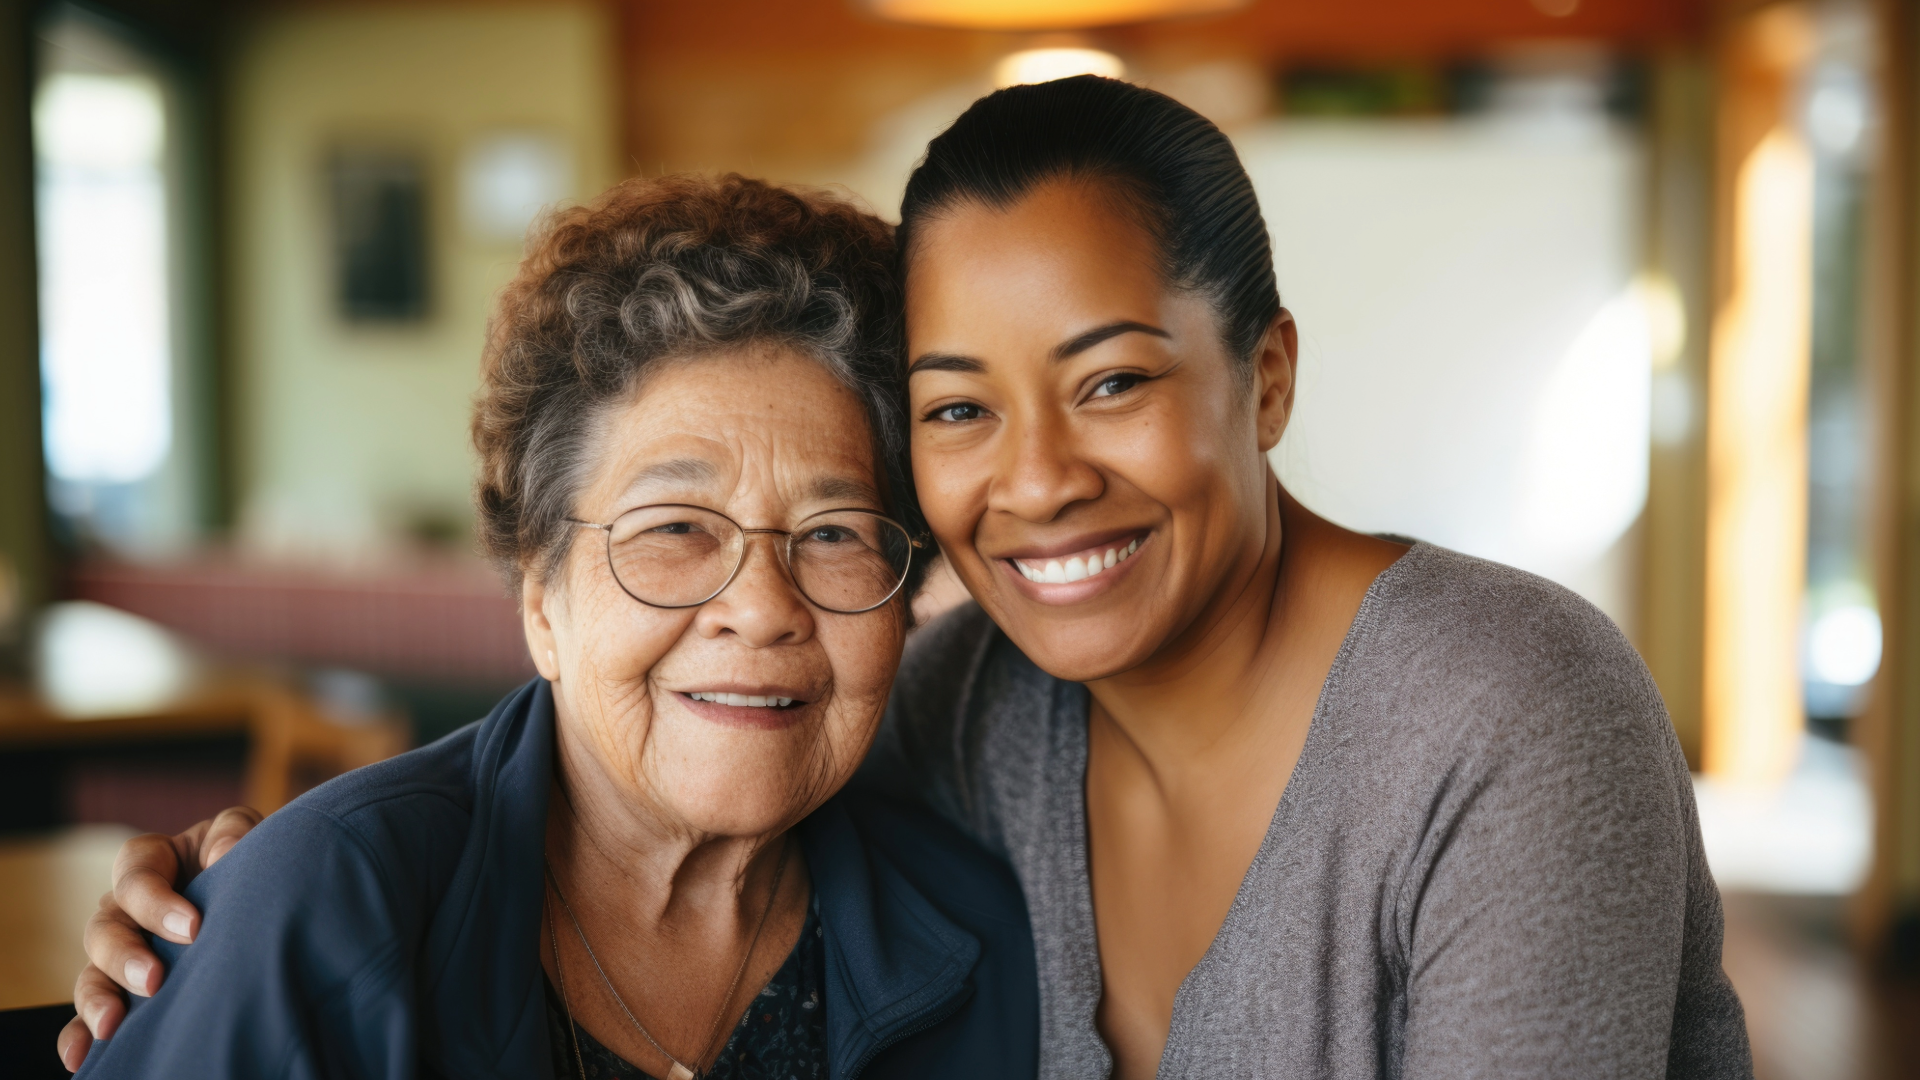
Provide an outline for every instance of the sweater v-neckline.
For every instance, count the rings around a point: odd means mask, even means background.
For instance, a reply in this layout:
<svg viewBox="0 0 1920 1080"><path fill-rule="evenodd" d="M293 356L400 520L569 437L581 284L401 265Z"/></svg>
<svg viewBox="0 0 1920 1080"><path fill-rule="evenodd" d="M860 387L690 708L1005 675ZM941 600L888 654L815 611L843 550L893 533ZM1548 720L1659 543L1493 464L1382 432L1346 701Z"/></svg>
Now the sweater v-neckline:
<svg viewBox="0 0 1920 1080"><path fill-rule="evenodd" d="M1183 1003L1192 996L1191 990L1218 964L1217 957L1240 915L1252 901L1248 894L1262 865L1279 852L1292 810L1307 796L1299 793L1303 780L1310 780L1330 748L1327 714L1358 648L1378 621L1384 592L1429 545L1418 541L1373 579L1341 644L1318 695L1304 743L1252 860L1244 871L1227 912L1204 953L1184 977L1176 991L1168 1033L1155 1074L1163 1077L1182 1025ZM1060 824L1067 831L1062 848L1068 852L1074 904L1082 914L1083 939L1076 944L1086 952L1093 985L1082 988L1094 1011L1086 1020L1105 1060L1104 1076L1112 1076L1112 1053L1097 1028L1097 1008L1105 989L1091 889L1089 817L1086 802L1091 694L1084 685L1055 679L1054 718L1066 726L1065 755L1058 760L1059 772L1048 781L1076 794Z"/></svg>

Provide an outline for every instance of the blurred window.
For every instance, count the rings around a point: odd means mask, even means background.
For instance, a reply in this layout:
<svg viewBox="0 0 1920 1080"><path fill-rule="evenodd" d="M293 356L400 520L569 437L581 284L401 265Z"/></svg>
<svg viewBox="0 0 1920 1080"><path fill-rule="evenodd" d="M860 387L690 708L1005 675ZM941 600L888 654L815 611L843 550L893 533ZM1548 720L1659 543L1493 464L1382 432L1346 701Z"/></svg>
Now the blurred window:
<svg viewBox="0 0 1920 1080"><path fill-rule="evenodd" d="M40 73L32 103L44 444L50 500L62 529L79 546L102 544L127 553L169 548L188 538L197 524L196 463L182 446L183 420L193 414L192 402L183 401L183 335L181 261L178 100L168 66L115 24L70 6L57 5L39 31Z"/></svg>
<svg viewBox="0 0 1920 1080"><path fill-rule="evenodd" d="M1816 53L1800 91L1799 121L1813 156L1813 271L1809 449L1808 554L1803 659L1807 715L1814 731L1843 736L1846 721L1864 709L1866 689L1880 662L1881 635L1869 568L1867 529L1869 453L1860 343L1865 202L1873 159L1871 14L1860 4L1838 3L1821 6L1815 28Z"/></svg>
<svg viewBox="0 0 1920 1080"><path fill-rule="evenodd" d="M148 478L163 462L171 441L166 243L166 186L161 162L166 130L159 86L150 78L137 75L56 73L42 82L35 103L46 455L54 476L74 482L124 483Z"/></svg>

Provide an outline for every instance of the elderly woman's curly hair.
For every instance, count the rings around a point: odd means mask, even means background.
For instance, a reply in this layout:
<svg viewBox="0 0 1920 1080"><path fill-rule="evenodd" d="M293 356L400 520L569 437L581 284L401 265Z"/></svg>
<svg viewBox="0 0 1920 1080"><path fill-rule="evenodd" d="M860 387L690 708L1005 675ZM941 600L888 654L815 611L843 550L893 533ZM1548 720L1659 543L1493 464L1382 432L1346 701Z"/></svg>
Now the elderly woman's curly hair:
<svg viewBox="0 0 1920 1080"><path fill-rule="evenodd" d="M892 230L886 223L832 196L730 175L718 178L682 176L624 181L588 205L558 210L540 228L490 324L471 435L481 462L476 494L481 546L517 590L524 572L551 576L567 549L588 439L608 407L630 401L649 369L662 362L742 347L769 345L795 349L819 361L860 398L869 420L889 513L916 535L924 532L908 468L900 296ZM917 564L902 593L911 596L926 567Z"/></svg>

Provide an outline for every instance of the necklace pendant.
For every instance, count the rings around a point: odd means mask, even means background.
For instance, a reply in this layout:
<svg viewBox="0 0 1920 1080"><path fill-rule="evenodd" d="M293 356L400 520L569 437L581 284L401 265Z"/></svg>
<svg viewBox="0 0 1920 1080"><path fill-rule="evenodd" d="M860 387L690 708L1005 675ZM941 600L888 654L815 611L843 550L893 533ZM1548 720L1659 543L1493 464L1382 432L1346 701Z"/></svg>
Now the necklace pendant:
<svg viewBox="0 0 1920 1080"><path fill-rule="evenodd" d="M674 1061L667 1074L666 1080L697 1080L697 1074L681 1062Z"/></svg>

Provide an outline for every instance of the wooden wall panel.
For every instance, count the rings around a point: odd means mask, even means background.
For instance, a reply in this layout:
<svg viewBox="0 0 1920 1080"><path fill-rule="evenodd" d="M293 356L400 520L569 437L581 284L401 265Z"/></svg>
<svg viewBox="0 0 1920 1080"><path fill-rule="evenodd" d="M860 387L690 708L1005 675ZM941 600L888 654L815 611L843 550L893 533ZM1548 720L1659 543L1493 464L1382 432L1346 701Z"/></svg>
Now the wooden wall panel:
<svg viewBox="0 0 1920 1080"><path fill-rule="evenodd" d="M1875 505L1874 565L1883 630L1882 662L1868 710L1854 736L1867 761L1875 797L1875 849L1869 878L1855 902L1855 927L1857 943L1872 956L1903 939L1909 955L1895 958L1912 970L1920 964L1920 848L1920 632L1920 449L1920 324L1920 222L1914 189L1916 138L1920 136L1920 79L1916 79L1916 60L1920 58L1920 5L1913 0L1876 0L1875 11L1881 28L1878 84L1880 143L1870 210L1876 225L1869 233L1867 367L1874 426Z"/></svg>
<svg viewBox="0 0 1920 1080"><path fill-rule="evenodd" d="M32 181L33 171L30 117L32 57L31 4L16 3L0 6L0 669L17 663L25 619L52 591L52 555L48 537L41 448L40 393Z"/></svg>
<svg viewBox="0 0 1920 1080"><path fill-rule="evenodd" d="M611 0L622 5L624 65L628 75L629 155L635 171L650 173L692 168L806 172L805 162L842 160L860 149L875 121L900 104L988 72L995 59L1035 40L1029 35L922 28L884 23L863 13L854 0ZM1310 3L1303 0L1259 0L1240 14L1094 31L1083 38L1133 59L1170 63L1234 57L1272 66L1288 62L1355 63L1447 61L1526 42L1583 40L1639 48L1699 41L1707 18L1705 0L1580 0L1565 18L1550 17L1528 0L1379 0L1363 4Z"/></svg>

